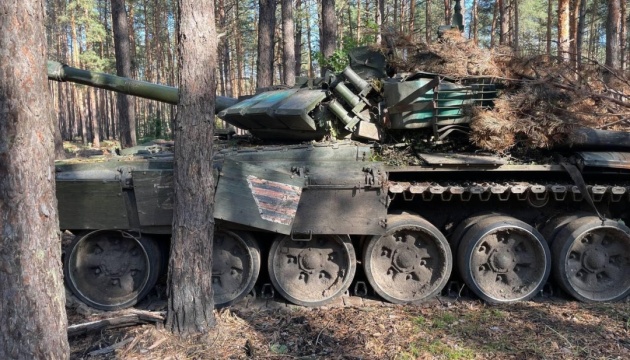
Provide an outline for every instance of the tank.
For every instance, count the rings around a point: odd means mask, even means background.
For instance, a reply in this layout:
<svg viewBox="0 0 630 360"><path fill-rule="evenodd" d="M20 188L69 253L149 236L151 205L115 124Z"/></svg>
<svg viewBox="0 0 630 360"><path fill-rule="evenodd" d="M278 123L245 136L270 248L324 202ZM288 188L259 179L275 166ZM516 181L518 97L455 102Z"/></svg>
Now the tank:
<svg viewBox="0 0 630 360"><path fill-rule="evenodd" d="M575 128L570 141L558 144L543 161L487 154L471 146L454 146L468 137L470 118L465 110L472 106L491 107L501 84L476 77L453 82L437 74L417 73L388 77L385 56L362 47L351 54L351 65L339 74L330 74L322 79L302 79L295 87L270 90L239 100L217 97L218 117L262 140L235 148L233 141L217 149L213 161L216 179L213 283L217 307L231 305L251 293L264 297L279 295L293 304L316 307L338 300L343 295L378 296L391 303L415 303L463 289L489 303L507 303L528 300L541 293L561 292L585 302L618 301L630 294L630 229L625 225L630 219L630 157L627 133ZM57 194L61 229L78 235L65 251L64 272L67 285L76 296L94 308L110 310L132 306L153 288L165 266L173 210L172 155L162 146L152 145L130 155L100 158L95 161L69 160L56 162ZM49 72L50 79L76 82L177 104L177 89L57 65ZM416 138L415 147L398 140Z"/></svg>

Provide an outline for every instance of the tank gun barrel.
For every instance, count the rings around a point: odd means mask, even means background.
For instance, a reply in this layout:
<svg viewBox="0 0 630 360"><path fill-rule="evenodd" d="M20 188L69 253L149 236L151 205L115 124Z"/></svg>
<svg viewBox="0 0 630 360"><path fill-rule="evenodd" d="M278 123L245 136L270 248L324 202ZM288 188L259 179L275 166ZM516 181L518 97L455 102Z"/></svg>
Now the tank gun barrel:
<svg viewBox="0 0 630 360"><path fill-rule="evenodd" d="M179 101L179 93L178 88L174 87L136 80L109 74L90 71L76 68L54 61L49 60L47 64L48 76L49 80L64 82L73 82L135 96L167 103L177 105ZM235 104L237 100L229 97L217 96L215 106L215 112L221 111Z"/></svg>

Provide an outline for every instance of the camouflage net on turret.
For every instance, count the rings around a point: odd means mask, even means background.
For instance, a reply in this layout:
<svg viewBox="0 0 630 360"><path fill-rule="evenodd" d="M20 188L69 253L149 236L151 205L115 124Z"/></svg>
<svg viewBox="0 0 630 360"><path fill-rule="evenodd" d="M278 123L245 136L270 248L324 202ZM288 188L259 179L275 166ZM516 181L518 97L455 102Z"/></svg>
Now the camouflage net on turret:
<svg viewBox="0 0 630 360"><path fill-rule="evenodd" d="M592 60L583 59L579 70L556 58L544 55L530 56L518 56L508 47L498 47L492 50L479 48L472 40L464 39L457 30L446 32L441 41L432 44L411 42L401 36L395 44L396 50L388 63L399 73L411 73L420 71L436 73L455 80L477 77L488 78L502 87L492 109L475 108L469 109L471 133L470 137L473 144L483 149L504 153L516 147L547 148L566 141L572 129L580 126L610 130L630 131L630 77L628 73L612 72L604 66Z"/></svg>

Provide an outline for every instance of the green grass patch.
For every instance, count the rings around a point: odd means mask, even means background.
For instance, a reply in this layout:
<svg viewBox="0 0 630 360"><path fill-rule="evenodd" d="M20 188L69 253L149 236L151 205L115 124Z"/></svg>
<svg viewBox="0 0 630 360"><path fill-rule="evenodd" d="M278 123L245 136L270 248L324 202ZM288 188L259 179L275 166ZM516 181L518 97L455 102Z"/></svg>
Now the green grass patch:
<svg viewBox="0 0 630 360"><path fill-rule="evenodd" d="M474 350L463 347L455 347L438 340L428 341L422 340L411 345L408 351L401 354L397 358L402 360L413 359L417 358L423 355L430 355L435 358L441 359L456 360L474 359L475 355Z"/></svg>

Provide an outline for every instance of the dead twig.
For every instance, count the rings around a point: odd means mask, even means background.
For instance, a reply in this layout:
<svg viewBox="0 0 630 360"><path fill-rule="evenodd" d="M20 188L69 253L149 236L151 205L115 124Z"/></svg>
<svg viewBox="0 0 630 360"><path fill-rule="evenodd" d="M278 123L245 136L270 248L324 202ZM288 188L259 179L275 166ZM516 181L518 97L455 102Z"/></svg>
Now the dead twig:
<svg viewBox="0 0 630 360"><path fill-rule="evenodd" d="M87 354L90 356L96 356L106 354L114 351L124 346L128 343L134 340L134 337L131 337L114 344L104 348L92 351Z"/></svg>
<svg viewBox="0 0 630 360"><path fill-rule="evenodd" d="M133 310L126 314L116 317L112 317L100 320L80 324L70 325L67 330L69 338L79 335L111 328L117 328L149 323L162 323L165 319L165 312L151 312L147 311Z"/></svg>

